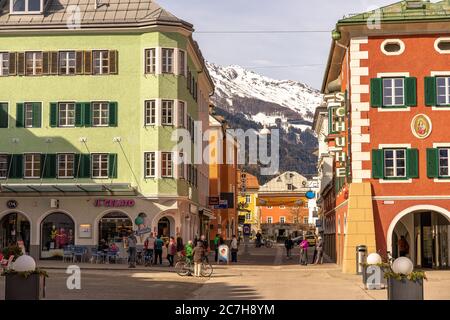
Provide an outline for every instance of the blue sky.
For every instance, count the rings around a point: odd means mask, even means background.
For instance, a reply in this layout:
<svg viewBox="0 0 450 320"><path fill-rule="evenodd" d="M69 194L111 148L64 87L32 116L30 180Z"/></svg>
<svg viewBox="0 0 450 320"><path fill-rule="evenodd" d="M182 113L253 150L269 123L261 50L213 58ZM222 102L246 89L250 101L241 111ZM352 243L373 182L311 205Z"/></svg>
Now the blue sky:
<svg viewBox="0 0 450 320"><path fill-rule="evenodd" d="M157 0L156 2L178 17L193 23L196 31L265 30L305 30L328 31L320 33L268 34L216 34L198 33L193 36L199 43L205 57L208 61L223 65L231 65L236 64L246 67L258 73L278 79L287 79L300 81L320 89L324 70L331 43L331 31L334 27L337 20L350 13L357 13L371 10L377 7L395 2L395 0L274 0Z"/></svg>

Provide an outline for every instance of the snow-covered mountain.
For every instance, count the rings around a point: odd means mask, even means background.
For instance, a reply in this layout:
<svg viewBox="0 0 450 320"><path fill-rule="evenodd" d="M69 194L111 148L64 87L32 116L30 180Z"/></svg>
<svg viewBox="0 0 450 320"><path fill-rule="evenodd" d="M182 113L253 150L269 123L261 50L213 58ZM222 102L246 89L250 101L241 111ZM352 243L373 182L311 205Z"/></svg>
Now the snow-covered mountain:
<svg viewBox="0 0 450 320"><path fill-rule="evenodd" d="M245 69L239 66L230 66L224 67L211 63L207 63L208 69L215 84L216 89L213 101L217 107L224 109L232 113L243 113L250 119L261 124L270 126L275 125L275 120L280 119L283 124L303 129L309 125L310 127L313 118L315 109L320 105L322 97L319 91L311 87L299 82L288 80L275 80Z"/></svg>

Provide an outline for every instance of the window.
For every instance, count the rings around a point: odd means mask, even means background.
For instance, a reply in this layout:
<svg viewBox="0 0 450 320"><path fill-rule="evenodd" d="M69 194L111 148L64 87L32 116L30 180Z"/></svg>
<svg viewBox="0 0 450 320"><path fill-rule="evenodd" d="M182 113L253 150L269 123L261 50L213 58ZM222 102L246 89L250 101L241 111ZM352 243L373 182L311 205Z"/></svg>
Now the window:
<svg viewBox="0 0 450 320"><path fill-rule="evenodd" d="M25 103L24 106L24 111L25 127L28 128L32 128L33 126L33 104L31 103Z"/></svg>
<svg viewBox="0 0 450 320"><path fill-rule="evenodd" d="M172 125L173 123L173 106L174 102L170 100L163 100L162 103L162 125Z"/></svg>
<svg viewBox="0 0 450 320"><path fill-rule="evenodd" d="M286 218L284 217L280 217L280 222L281 224L285 224L286 222Z"/></svg>
<svg viewBox="0 0 450 320"><path fill-rule="evenodd" d="M94 178L103 179L108 178L108 154L93 154L92 157L92 178Z"/></svg>
<svg viewBox="0 0 450 320"><path fill-rule="evenodd" d="M165 73L173 73L173 60L174 50L172 49L162 49L162 72Z"/></svg>
<svg viewBox="0 0 450 320"><path fill-rule="evenodd" d="M74 178L74 162L75 164L74 158L74 154L59 154L58 157L58 178Z"/></svg>
<svg viewBox="0 0 450 320"><path fill-rule="evenodd" d="M93 73L98 75L107 74L109 73L109 51L104 50L102 51L93 51Z"/></svg>
<svg viewBox="0 0 450 320"><path fill-rule="evenodd" d="M389 107L398 106L405 106L404 91L404 78L383 78L383 106Z"/></svg>
<svg viewBox="0 0 450 320"><path fill-rule="evenodd" d="M287 184L287 187L288 191L294 191L294 185L292 184Z"/></svg>
<svg viewBox="0 0 450 320"><path fill-rule="evenodd" d="M309 224L309 218L308 217L304 217L304 222L303 220L304 224Z"/></svg>
<svg viewBox="0 0 450 320"><path fill-rule="evenodd" d="M172 153L168 152L163 152L162 155L162 177L170 178L173 177L173 170Z"/></svg>
<svg viewBox="0 0 450 320"><path fill-rule="evenodd" d="M10 12L13 13L39 13L42 11L41 4L41 0L12 0L11 3Z"/></svg>
<svg viewBox="0 0 450 320"><path fill-rule="evenodd" d="M25 168L24 169L24 177L26 178L35 179L39 179L41 176L41 154L25 154L24 157Z"/></svg>
<svg viewBox="0 0 450 320"><path fill-rule="evenodd" d="M186 59L186 55L185 51L181 50L179 52L179 74L185 76L186 76L186 62L185 57Z"/></svg>
<svg viewBox="0 0 450 320"><path fill-rule="evenodd" d="M449 54L450 52L450 38L439 38L435 40L434 46L436 51L442 54Z"/></svg>
<svg viewBox="0 0 450 320"><path fill-rule="evenodd" d="M75 51L64 51L59 53L59 73L62 75L72 75L76 73L76 55Z"/></svg>
<svg viewBox="0 0 450 320"><path fill-rule="evenodd" d="M58 126L61 127L74 127L75 125L75 104L73 103L60 103L59 106L59 122Z"/></svg>
<svg viewBox="0 0 450 320"><path fill-rule="evenodd" d="M8 172L9 166L8 159L8 155L2 154L0 156L0 179L4 179L8 177Z"/></svg>
<svg viewBox="0 0 450 320"><path fill-rule="evenodd" d="M155 125L156 123L156 101L154 100L147 100L149 101L145 101L145 124L146 126Z"/></svg>
<svg viewBox="0 0 450 320"><path fill-rule="evenodd" d="M273 209L273 207L271 206L267 206L267 209Z"/></svg>
<svg viewBox="0 0 450 320"><path fill-rule="evenodd" d="M437 99L437 104L442 106L443 105L450 105L450 77L437 77L436 79Z"/></svg>
<svg viewBox="0 0 450 320"><path fill-rule="evenodd" d="M406 149L384 149L384 156L385 178L402 178L406 177Z"/></svg>
<svg viewBox="0 0 450 320"><path fill-rule="evenodd" d="M42 52L26 52L26 75L40 75L42 74L43 62Z"/></svg>
<svg viewBox="0 0 450 320"><path fill-rule="evenodd" d="M272 224L273 222L273 218L271 217L267 217L267 222L268 224Z"/></svg>
<svg viewBox="0 0 450 320"><path fill-rule="evenodd" d="M298 224L299 222L299 218L298 217L294 217L294 224Z"/></svg>
<svg viewBox="0 0 450 320"><path fill-rule="evenodd" d="M181 127L185 128L185 103L181 101L179 101L178 106L178 126Z"/></svg>
<svg viewBox="0 0 450 320"><path fill-rule="evenodd" d="M155 152L148 152L144 154L145 162L145 177L148 178L152 178L156 177L156 156Z"/></svg>
<svg viewBox="0 0 450 320"><path fill-rule="evenodd" d="M185 166L184 153L180 152L179 154L178 165L178 175L180 179L185 179Z"/></svg>
<svg viewBox="0 0 450 320"><path fill-rule="evenodd" d="M287 208L283 205L282 205L278 207L283 210Z"/></svg>
<svg viewBox="0 0 450 320"><path fill-rule="evenodd" d="M401 55L405 50L405 46L404 42L398 39L386 39L381 45L381 50L384 54L388 56Z"/></svg>
<svg viewBox="0 0 450 320"><path fill-rule="evenodd" d="M439 176L442 177L450 177L450 152L450 148L440 148L439 151Z"/></svg>
<svg viewBox="0 0 450 320"><path fill-rule="evenodd" d="M8 76L9 74L9 53L0 53L0 76Z"/></svg>
<svg viewBox="0 0 450 320"><path fill-rule="evenodd" d="M246 218L245 216L246 221L248 221L252 220L251 217L251 213L246 213Z"/></svg>
<svg viewBox="0 0 450 320"><path fill-rule="evenodd" d="M145 52L145 73L148 74L154 74L156 71L156 49L146 49Z"/></svg>
<svg viewBox="0 0 450 320"><path fill-rule="evenodd" d="M108 126L109 124L109 104L105 102L96 102L92 104L92 108L93 126Z"/></svg>
<svg viewBox="0 0 450 320"><path fill-rule="evenodd" d="M249 204L251 203L251 195L246 195L246 203Z"/></svg>
<svg viewBox="0 0 450 320"><path fill-rule="evenodd" d="M9 122L9 116L8 107L8 103L2 102L0 102L0 128L8 128Z"/></svg>

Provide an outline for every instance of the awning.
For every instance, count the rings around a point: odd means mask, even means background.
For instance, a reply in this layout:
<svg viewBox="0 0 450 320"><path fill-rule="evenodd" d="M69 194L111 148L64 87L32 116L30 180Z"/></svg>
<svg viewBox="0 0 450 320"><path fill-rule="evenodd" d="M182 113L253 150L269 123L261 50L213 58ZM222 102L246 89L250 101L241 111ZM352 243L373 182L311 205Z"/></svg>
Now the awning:
<svg viewBox="0 0 450 320"><path fill-rule="evenodd" d="M203 215L207 217L211 220L217 219L216 218L215 216L209 209L203 208L199 211L203 212Z"/></svg>
<svg viewBox="0 0 450 320"><path fill-rule="evenodd" d="M295 197L269 197L263 198L265 197L258 197L257 200L257 206L278 206L295 207L302 206L305 202L305 198Z"/></svg>
<svg viewBox="0 0 450 320"><path fill-rule="evenodd" d="M86 193L107 193L122 192L135 193L135 189L129 184L0 184L0 192L5 193L73 193L77 193L81 192Z"/></svg>

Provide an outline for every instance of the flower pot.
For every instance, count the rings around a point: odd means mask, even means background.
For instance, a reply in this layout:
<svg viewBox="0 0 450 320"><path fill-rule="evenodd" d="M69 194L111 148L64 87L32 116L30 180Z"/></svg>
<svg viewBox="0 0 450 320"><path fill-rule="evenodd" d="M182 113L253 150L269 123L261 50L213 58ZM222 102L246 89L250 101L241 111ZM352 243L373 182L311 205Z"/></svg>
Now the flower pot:
<svg viewBox="0 0 450 320"><path fill-rule="evenodd" d="M366 289L371 290L380 290L386 288L387 284L387 281L384 276L385 272L383 267L376 266L376 265L372 266L368 265L370 266L364 266L362 275L363 279L363 283ZM372 269L370 270L367 269L371 267L380 268L380 274L378 275L379 279L374 278L372 277L377 275L373 275L374 271ZM369 281L370 283L367 282Z"/></svg>
<svg viewBox="0 0 450 320"><path fill-rule="evenodd" d="M407 279L397 280L393 278L388 278L388 300L424 300L424 296L423 279L420 279L416 281L412 281Z"/></svg>
<svg viewBox="0 0 450 320"><path fill-rule="evenodd" d="M44 282L44 276L37 274L32 274L26 278L21 275L17 274L7 274L5 277L5 300L40 300L41 296L41 288L45 287L40 285Z"/></svg>

